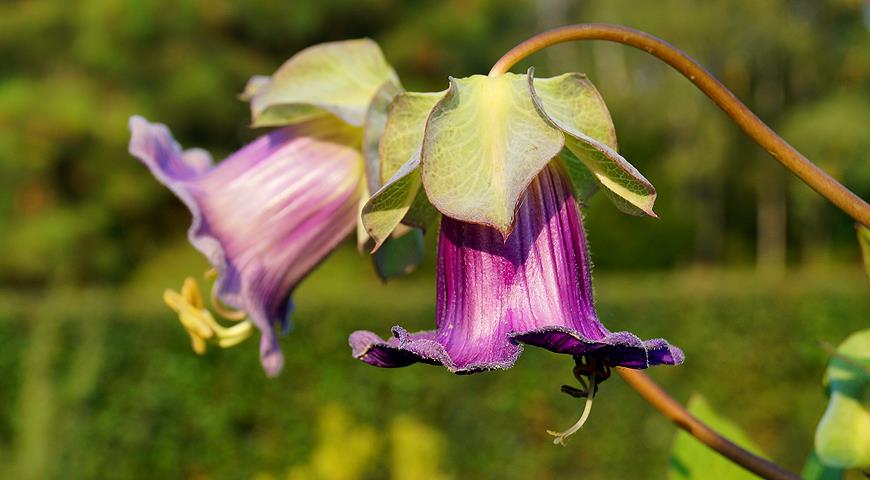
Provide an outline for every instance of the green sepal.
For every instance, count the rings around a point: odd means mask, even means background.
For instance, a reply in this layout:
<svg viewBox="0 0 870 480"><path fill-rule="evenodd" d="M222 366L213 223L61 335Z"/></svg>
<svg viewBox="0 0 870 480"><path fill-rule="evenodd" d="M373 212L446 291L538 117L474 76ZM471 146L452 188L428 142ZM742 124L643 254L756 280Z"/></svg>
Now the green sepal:
<svg viewBox="0 0 870 480"><path fill-rule="evenodd" d="M599 184L591 170L581 161L577 157L569 148L563 148L555 160L562 166L568 177L576 200L583 206L599 189Z"/></svg>
<svg viewBox="0 0 870 480"><path fill-rule="evenodd" d="M403 221L410 225L425 228L434 221L438 214L429 203L424 191L420 188L421 180L419 171L420 149L428 117L434 105L444 96L445 92L429 93L406 92L399 95L391 103L379 144L380 173L382 184L366 203L361 212L361 220L366 230L374 241L374 250L377 250Z"/></svg>
<svg viewBox="0 0 870 480"><path fill-rule="evenodd" d="M359 39L320 44L304 49L285 62L267 81L262 77L253 77L242 96L249 99L251 104L252 126L257 127L284 125L304 121L314 117L331 114L354 126L362 126L370 103L377 92L386 82L400 83L394 71L386 61L379 46L371 39Z"/></svg>
<svg viewBox="0 0 870 480"><path fill-rule="evenodd" d="M381 181L384 185L405 164L420 150L423 139L427 121L433 108L445 95L446 91L428 93L406 92L397 96L390 106L379 148L379 153L381 164Z"/></svg>
<svg viewBox="0 0 870 480"><path fill-rule="evenodd" d="M413 205L420 191L421 181L419 170L420 156L418 152L404 165L376 192L371 196L362 208L360 217L366 231L374 242L373 252L377 251L402 221Z"/></svg>
<svg viewBox="0 0 870 480"><path fill-rule="evenodd" d="M426 126L421 155L421 176L429 201L443 214L462 221L493 226L506 237L512 229L514 212L528 185L564 146L564 135L539 113L532 100L526 76L509 73L497 76L476 76L460 79L451 78L449 91L434 107Z"/></svg>
<svg viewBox="0 0 870 480"><path fill-rule="evenodd" d="M440 213L429 201L424 189L418 189L417 194L405 216L402 218L401 223L405 225L420 228L425 232L432 226L436 224L440 218Z"/></svg>
<svg viewBox="0 0 870 480"><path fill-rule="evenodd" d="M579 159L591 173L617 208L628 214L656 216L653 210L656 194L655 188L641 173L618 153L615 132L609 113L601 97L590 81L583 74L571 73L545 79L534 79L534 69L530 68L528 73L529 85L536 106L544 117L565 134L565 147ZM586 193L581 190L578 195Z"/></svg>
<svg viewBox="0 0 870 480"><path fill-rule="evenodd" d="M408 227L398 227L376 252L371 255L378 276L384 281L408 274L414 271L422 260L425 246L421 229Z"/></svg>

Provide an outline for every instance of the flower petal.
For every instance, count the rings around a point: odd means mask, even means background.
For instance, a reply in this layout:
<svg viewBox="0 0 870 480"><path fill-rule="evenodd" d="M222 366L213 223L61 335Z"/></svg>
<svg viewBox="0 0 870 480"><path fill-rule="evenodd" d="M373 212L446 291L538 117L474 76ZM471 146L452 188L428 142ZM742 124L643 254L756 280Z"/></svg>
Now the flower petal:
<svg viewBox="0 0 870 480"><path fill-rule="evenodd" d="M285 62L272 76L268 83L257 77L250 82L245 92L250 97L253 126L278 126L302 121L330 112L351 125L362 126L371 100L385 82L401 85L394 71L386 61L379 46L369 38L320 44L304 49Z"/></svg>
<svg viewBox="0 0 870 480"><path fill-rule="evenodd" d="M643 368L656 364L675 364L683 361L682 351L660 339L643 341L630 332L610 332L599 321L593 305L590 261L579 209L571 194L571 188L557 164L551 164L530 185L519 208L513 233L505 241L499 231L490 227L462 222L446 216L442 220L438 251L437 318L435 331L409 334L399 327L394 328L393 337L386 341L369 332L355 332L350 339L356 358L378 366L404 366L412 360L443 365L456 374L511 367L521 352L521 342L572 355L592 355L604 357L610 365Z"/></svg>
<svg viewBox="0 0 870 480"><path fill-rule="evenodd" d="M288 298L296 284L324 258L354 227L363 180L362 155L351 146L359 142L358 133L343 123L326 118L274 131L257 139L216 166L212 165L206 153L198 150L183 152L164 125L149 123L140 117L130 119L132 133L130 152L148 166L154 175L184 201L194 217L188 233L191 243L205 255L218 272L216 289L221 300L232 307L245 310L262 333L260 350L263 364L269 374L277 374L283 362L275 335L275 324L285 325L292 306Z"/></svg>

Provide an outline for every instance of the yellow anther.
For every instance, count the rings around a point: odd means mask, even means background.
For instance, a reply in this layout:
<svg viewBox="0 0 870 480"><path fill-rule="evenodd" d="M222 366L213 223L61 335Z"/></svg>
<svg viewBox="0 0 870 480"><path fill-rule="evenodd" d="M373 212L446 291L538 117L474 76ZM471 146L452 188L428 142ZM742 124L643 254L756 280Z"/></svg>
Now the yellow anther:
<svg viewBox="0 0 870 480"><path fill-rule="evenodd" d="M180 293L167 289L164 293L164 302L178 314L180 322L190 336L193 350L198 354L205 354L208 339L223 348L227 348L242 342L250 336L253 330L251 322L246 320L229 327L221 326L205 307L202 295L196 282L191 276L184 280ZM238 321L244 319L244 312L232 312L234 316L233 320ZM242 317L238 318L237 313L241 313Z"/></svg>
<svg viewBox="0 0 870 480"><path fill-rule="evenodd" d="M198 286L194 278L192 277L187 277L182 286L182 295L185 301L195 308L200 310L204 308L204 302Z"/></svg>

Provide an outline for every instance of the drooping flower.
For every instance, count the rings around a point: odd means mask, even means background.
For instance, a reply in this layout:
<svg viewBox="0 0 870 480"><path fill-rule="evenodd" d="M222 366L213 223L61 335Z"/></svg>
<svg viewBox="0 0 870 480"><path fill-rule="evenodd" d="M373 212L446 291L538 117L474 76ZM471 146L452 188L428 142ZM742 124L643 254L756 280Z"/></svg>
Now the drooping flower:
<svg viewBox="0 0 870 480"><path fill-rule="evenodd" d="M494 227L466 222L443 216L438 245L438 270L435 330L413 333L394 326L392 339L384 340L370 332L355 332L350 340L354 356L377 367L399 367L418 362L443 365L456 374L510 368L520 355L523 343L578 357L596 357L609 367L647 368L652 365L682 363L683 353L662 339L642 340L630 332L611 332L600 322L594 309L589 255L581 215L565 174L555 165L546 168L531 182L517 212L513 232L505 239Z"/></svg>
<svg viewBox="0 0 870 480"><path fill-rule="evenodd" d="M362 220L376 242L388 235L396 225L417 218L426 205L442 214L438 246L436 330L410 333L397 325L387 341L370 331L357 331L349 338L354 357L379 367L399 367L419 362L446 366L453 373L470 373L512 367L526 344L573 356L576 363L575 374L585 389L565 388L566 393L588 398L581 420L565 433L553 433L560 443L586 420L597 385L617 366L639 369L661 364L675 365L683 361L683 352L662 339L642 340L630 332L610 332L599 320L594 308L589 255L579 204L600 187L620 209L628 213L655 216L651 209L656 195L653 186L617 152L613 124L600 96L584 75L569 74L547 79L534 79L531 70L526 76L512 74L451 80L449 90L437 93L403 93L394 100L381 142L382 174L387 180L362 209Z"/></svg>
<svg viewBox="0 0 870 480"><path fill-rule="evenodd" d="M238 343L251 333L244 323L250 321L261 331L260 358L267 375L276 375L284 364L275 333L278 326L287 327L292 307L291 294L297 284L357 227L359 207L367 192L366 165L363 153L363 137L377 137L382 125L368 119L377 118L402 86L375 43L369 40L353 40L312 46L289 59L272 77L253 77L242 96L251 102L253 125L281 127L260 137L215 166L209 154L197 149L183 151L165 126L134 116L129 120L132 133L130 152L189 207L194 219L188 233L190 243L207 257L217 275L212 292L212 309L229 320L244 322L229 328L219 325L204 304L195 281L188 277L180 294L169 290L164 297L190 335L195 352L204 353L207 339L225 347Z"/></svg>
<svg viewBox="0 0 870 480"><path fill-rule="evenodd" d="M197 150L181 151L166 126L149 123L140 117L133 117L130 122L132 133L130 151L151 169L152 173L184 202L194 217L188 234L190 242L207 257L217 271L215 290L218 298L229 306L246 312L261 332L260 353L264 368L270 374L278 374L283 364L275 333L275 324L285 324L292 307L288 297L296 284L354 229L362 190L363 170L361 154L353 145L359 139L354 131L341 123L330 120L314 120L276 130L259 138L216 166L204 151Z"/></svg>

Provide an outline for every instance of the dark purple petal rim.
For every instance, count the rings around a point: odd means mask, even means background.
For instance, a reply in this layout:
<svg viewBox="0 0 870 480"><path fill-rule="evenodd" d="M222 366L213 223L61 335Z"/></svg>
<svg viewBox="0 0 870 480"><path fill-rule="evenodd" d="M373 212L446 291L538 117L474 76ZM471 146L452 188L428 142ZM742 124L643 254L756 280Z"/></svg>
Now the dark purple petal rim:
<svg viewBox="0 0 870 480"><path fill-rule="evenodd" d="M443 366L454 374L467 374L511 368L522 354L524 344L536 346L558 353L573 355L600 355L606 357L611 365L635 369L643 369L656 365L680 365L685 358L681 349L660 338L643 341L631 332L614 332L599 340L592 340L569 328L556 326L509 334L509 339L516 348L513 354L504 360L496 362L477 363L458 367L443 346L435 340L426 338L412 339L412 335L432 335L435 331L427 331L411 334L398 325L392 328L393 337L387 341L370 331L356 331L350 337L349 341L354 358L378 367L395 368L407 366L414 363L422 363ZM573 345L567 347L549 346L540 337L557 334L562 342L567 341Z"/></svg>

